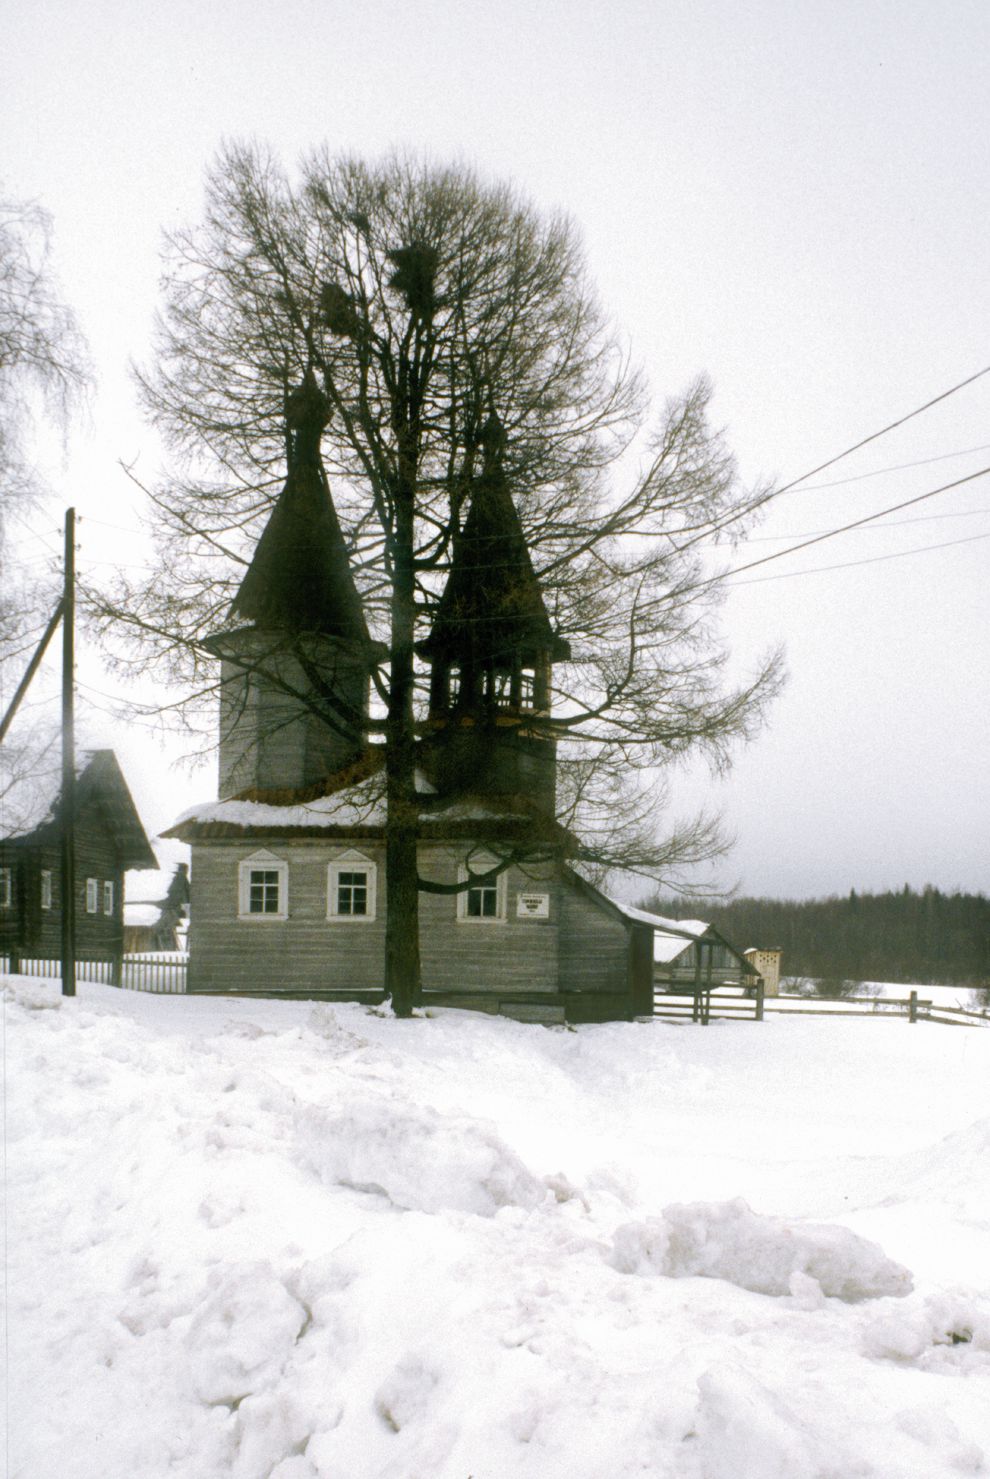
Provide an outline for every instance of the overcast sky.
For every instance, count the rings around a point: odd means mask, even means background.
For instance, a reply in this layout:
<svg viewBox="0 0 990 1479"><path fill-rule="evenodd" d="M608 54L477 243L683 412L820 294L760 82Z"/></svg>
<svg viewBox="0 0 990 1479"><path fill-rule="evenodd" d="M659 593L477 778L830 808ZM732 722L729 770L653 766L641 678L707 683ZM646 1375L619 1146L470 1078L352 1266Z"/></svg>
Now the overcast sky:
<svg viewBox="0 0 990 1479"><path fill-rule="evenodd" d="M598 285L662 400L705 370L716 384L715 410L747 476L791 480L990 364L987 202L990 197L990 9L985 0L610 0L610 4L387 0L185 0L158 8L121 0L43 0L5 9L0 74L1 175L8 195L37 198L54 214L58 274L91 343L100 381L88 426L75 430L64 466L52 455L53 503L33 520L25 559L58 547L61 509L72 502L80 512L81 568L143 558L135 539L139 498L118 461L154 476L159 450L136 410L126 362L147 356L157 294L160 230L198 217L204 168L222 137L257 135L291 162L315 142L372 155L403 144L515 181L540 207L565 209L582 225ZM718 804L739 841L718 877L748 893L796 897L910 885L990 891L988 820L990 478L982 478L865 529L738 576L723 619L740 671L767 645L785 642L791 679L765 730L718 785L697 772L674 777L675 809ZM734 561L742 564L990 465L990 375L779 500ZM124 733L105 711L111 684L85 652L79 660L87 737L116 748L150 832L166 827L180 808L215 794L215 767L190 776L140 727Z"/></svg>

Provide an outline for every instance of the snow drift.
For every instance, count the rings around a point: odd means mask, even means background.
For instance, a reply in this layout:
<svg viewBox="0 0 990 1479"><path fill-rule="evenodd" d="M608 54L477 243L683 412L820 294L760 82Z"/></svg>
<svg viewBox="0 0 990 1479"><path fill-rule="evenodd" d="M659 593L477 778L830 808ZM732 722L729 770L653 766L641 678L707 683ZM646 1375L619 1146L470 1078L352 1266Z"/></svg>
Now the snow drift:
<svg viewBox="0 0 990 1479"><path fill-rule="evenodd" d="M396 1094L370 1096L338 1109L312 1106L301 1112L297 1124L299 1162L313 1170L326 1185L338 1185L385 1196L396 1207L424 1212L457 1211L491 1217L503 1206L536 1207L549 1196L548 1184L531 1174L518 1156L503 1141L492 1124L465 1115L441 1114L430 1106L419 1106Z"/></svg>
<svg viewBox="0 0 990 1479"><path fill-rule="evenodd" d="M788 1223L754 1213L742 1198L720 1203L674 1204L657 1217L624 1225L615 1232L611 1262L620 1272L657 1274L678 1278L697 1276L725 1280L747 1290L768 1295L785 1295L800 1287L806 1296L808 1287L799 1281L813 1279L824 1294L848 1302L908 1294L913 1287L910 1272L888 1258L876 1244L838 1225Z"/></svg>

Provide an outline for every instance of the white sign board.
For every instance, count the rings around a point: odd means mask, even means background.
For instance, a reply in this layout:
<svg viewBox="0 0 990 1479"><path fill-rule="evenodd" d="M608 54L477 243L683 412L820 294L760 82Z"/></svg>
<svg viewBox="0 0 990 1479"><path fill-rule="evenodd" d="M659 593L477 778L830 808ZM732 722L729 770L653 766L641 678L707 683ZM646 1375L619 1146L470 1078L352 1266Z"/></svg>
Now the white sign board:
<svg viewBox="0 0 990 1479"><path fill-rule="evenodd" d="M549 894L537 893L517 893L517 917L540 918L544 919L549 918Z"/></svg>

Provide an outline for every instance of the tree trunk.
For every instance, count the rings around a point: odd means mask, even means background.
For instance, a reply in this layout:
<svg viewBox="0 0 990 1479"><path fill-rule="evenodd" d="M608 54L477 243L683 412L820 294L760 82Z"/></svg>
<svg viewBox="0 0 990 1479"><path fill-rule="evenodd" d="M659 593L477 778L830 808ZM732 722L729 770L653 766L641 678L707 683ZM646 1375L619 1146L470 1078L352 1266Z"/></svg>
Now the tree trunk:
<svg viewBox="0 0 990 1479"><path fill-rule="evenodd" d="M396 501L394 576L391 609L390 679L386 737L386 903L385 988L397 1016L409 1016L420 997L420 963L418 917L418 874L417 851L419 820L415 789L414 664L413 498L411 494Z"/></svg>

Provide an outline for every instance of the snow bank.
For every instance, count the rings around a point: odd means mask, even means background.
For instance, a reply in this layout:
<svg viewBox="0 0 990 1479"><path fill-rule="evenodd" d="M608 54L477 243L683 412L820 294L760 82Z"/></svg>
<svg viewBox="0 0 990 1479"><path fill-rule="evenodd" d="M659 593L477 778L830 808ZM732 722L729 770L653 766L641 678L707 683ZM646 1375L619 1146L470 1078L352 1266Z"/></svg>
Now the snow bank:
<svg viewBox="0 0 990 1479"><path fill-rule="evenodd" d="M797 1371L789 1379L768 1383L734 1363L723 1363L703 1373L698 1380L699 1401L696 1417L699 1469L702 1479L854 1479L929 1479L936 1474L986 1474L985 1455L980 1446L967 1438L934 1398L892 1411L871 1404L863 1392L853 1395L843 1387L849 1374L841 1364L809 1381ZM836 1397L840 1391L843 1417L838 1420Z"/></svg>
<svg viewBox="0 0 990 1479"><path fill-rule="evenodd" d="M727 1202L671 1205L657 1218L627 1224L616 1230L610 1262L624 1273L654 1273L676 1278L696 1276L721 1279L756 1293L782 1295L799 1291L805 1301L809 1293L807 1280L814 1280L823 1294L849 1302L910 1293L912 1285L910 1272L888 1258L876 1244L838 1225L790 1224L754 1213L741 1197Z"/></svg>
<svg viewBox="0 0 990 1479"><path fill-rule="evenodd" d="M185 1338L190 1377L196 1397L206 1405L236 1405L258 1388L274 1384L308 1316L302 1306L291 1297L267 1261L240 1262L215 1272L210 1287L198 1305Z"/></svg>
<svg viewBox="0 0 990 1479"><path fill-rule="evenodd" d="M326 1185L338 1185L386 1196L396 1207L424 1212L459 1211L490 1217L506 1205L532 1209L549 1197L548 1183L534 1176L489 1123L465 1115L443 1114L428 1106L419 1106L397 1095L369 1096L338 1109L310 1106L300 1113L297 1123L297 1150L300 1163L312 1169Z"/></svg>
<svg viewBox="0 0 990 1479"><path fill-rule="evenodd" d="M913 1301L906 1307L885 1310L865 1328L863 1344L867 1355L881 1359L916 1362L926 1369L936 1370L982 1367L990 1370L990 1299L968 1291L951 1291Z"/></svg>
<svg viewBox="0 0 990 1479"><path fill-rule="evenodd" d="M990 1035L886 1023L799 1019L703 1029L616 1023L561 1032L454 1010L404 1022L350 1005L155 996L81 982L77 1000L62 1001L56 982L17 982L5 1005L10 1479L564 1479L953 1479L986 1471L990 1447L990 1310L982 1194L962 1192L986 1179L982 1120L990 1117ZM824 1297L822 1287L883 1285L884 1255L853 1233L865 1233L917 1272L918 1294L871 1304ZM632 1268L692 1270L711 1255L718 1278L630 1277L613 1265L618 1246ZM777 1300L750 1291L756 1282L793 1291Z"/></svg>
<svg viewBox="0 0 990 1479"><path fill-rule="evenodd" d="M822 1479L826 1475L849 1473L834 1465L835 1453L828 1454L809 1431L807 1422L794 1404L743 1370L728 1366L707 1371L699 1379L698 1435L701 1441L703 1479Z"/></svg>

